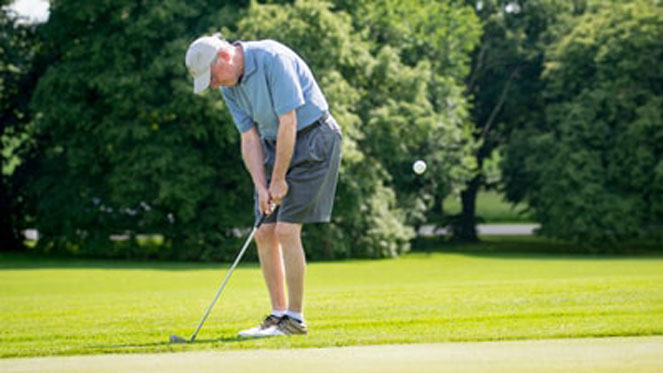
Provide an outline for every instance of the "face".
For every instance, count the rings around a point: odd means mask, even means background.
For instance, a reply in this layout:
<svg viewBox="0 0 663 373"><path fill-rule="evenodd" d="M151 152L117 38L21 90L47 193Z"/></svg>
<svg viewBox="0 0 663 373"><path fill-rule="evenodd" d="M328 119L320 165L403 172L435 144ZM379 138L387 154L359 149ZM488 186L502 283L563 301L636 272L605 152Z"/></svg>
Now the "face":
<svg viewBox="0 0 663 373"><path fill-rule="evenodd" d="M231 87L236 85L238 80L238 75L235 70L236 70L234 65L230 63L232 58L225 52L221 52L212 63L211 68L211 75L210 88L217 89L222 86L227 87Z"/></svg>

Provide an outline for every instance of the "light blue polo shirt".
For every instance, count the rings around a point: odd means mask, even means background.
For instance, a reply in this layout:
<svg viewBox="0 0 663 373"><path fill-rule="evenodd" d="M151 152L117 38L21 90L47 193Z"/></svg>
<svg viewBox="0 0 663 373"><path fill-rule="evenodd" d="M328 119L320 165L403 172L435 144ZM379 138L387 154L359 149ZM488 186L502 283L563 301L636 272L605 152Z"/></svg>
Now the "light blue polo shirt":
<svg viewBox="0 0 663 373"><path fill-rule="evenodd" d="M236 86L221 88L226 103L240 133L245 133L256 124L262 138L275 140L278 132L279 116L296 109L297 129L301 130L316 121L328 109L328 105L308 66L299 56L286 46L273 40L239 42L243 49L244 57L244 74Z"/></svg>

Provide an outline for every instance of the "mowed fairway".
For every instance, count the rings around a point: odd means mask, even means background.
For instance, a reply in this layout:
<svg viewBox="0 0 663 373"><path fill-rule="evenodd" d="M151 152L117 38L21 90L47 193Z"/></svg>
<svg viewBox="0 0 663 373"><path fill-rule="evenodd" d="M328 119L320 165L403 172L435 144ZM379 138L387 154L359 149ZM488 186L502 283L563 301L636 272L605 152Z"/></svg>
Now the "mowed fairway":
<svg viewBox="0 0 663 373"><path fill-rule="evenodd" d="M436 252L431 254L417 253L394 260L311 263L308 268L306 312L310 336L251 340L240 340L235 337L238 330L255 325L270 309L261 274L256 264L244 264L235 273L194 344L168 344L168 335L179 334L187 337L192 333L225 274L228 264L188 264L145 262L39 260L3 255L0 271L0 357L23 357L53 355L303 347L321 347L378 344L426 343L449 341L483 341L525 339L663 335L663 257L600 257L575 255L557 256L542 254L471 254Z"/></svg>

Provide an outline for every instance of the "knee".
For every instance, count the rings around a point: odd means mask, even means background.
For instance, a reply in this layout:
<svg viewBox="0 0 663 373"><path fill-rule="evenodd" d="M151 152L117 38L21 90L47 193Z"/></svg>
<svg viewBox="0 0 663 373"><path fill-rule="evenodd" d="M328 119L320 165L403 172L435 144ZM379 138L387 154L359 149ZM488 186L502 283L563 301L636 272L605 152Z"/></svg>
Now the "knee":
<svg viewBox="0 0 663 373"><path fill-rule="evenodd" d="M300 224L284 223L277 223L274 232L276 238L281 242L291 242L295 240L299 239L300 229Z"/></svg>
<svg viewBox="0 0 663 373"><path fill-rule="evenodd" d="M256 232L254 237L259 247L264 246L270 245L273 241L275 237L275 229L274 224L262 224Z"/></svg>

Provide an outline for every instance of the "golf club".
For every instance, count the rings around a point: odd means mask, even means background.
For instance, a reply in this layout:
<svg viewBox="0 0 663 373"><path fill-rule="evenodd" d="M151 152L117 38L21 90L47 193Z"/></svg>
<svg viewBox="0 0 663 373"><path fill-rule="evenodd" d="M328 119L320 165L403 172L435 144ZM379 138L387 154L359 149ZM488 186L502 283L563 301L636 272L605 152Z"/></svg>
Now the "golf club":
<svg viewBox="0 0 663 373"><path fill-rule="evenodd" d="M226 285L231 275L243 256L257 230L269 214L261 213L260 217L254 225L244 244L231 267L226 275L225 279L216 293L211 303L207 309L198 326L188 341L183 337L176 335L170 335L170 343L177 343L194 342L201 328ZM279 206L272 207L272 213L275 213Z"/></svg>

